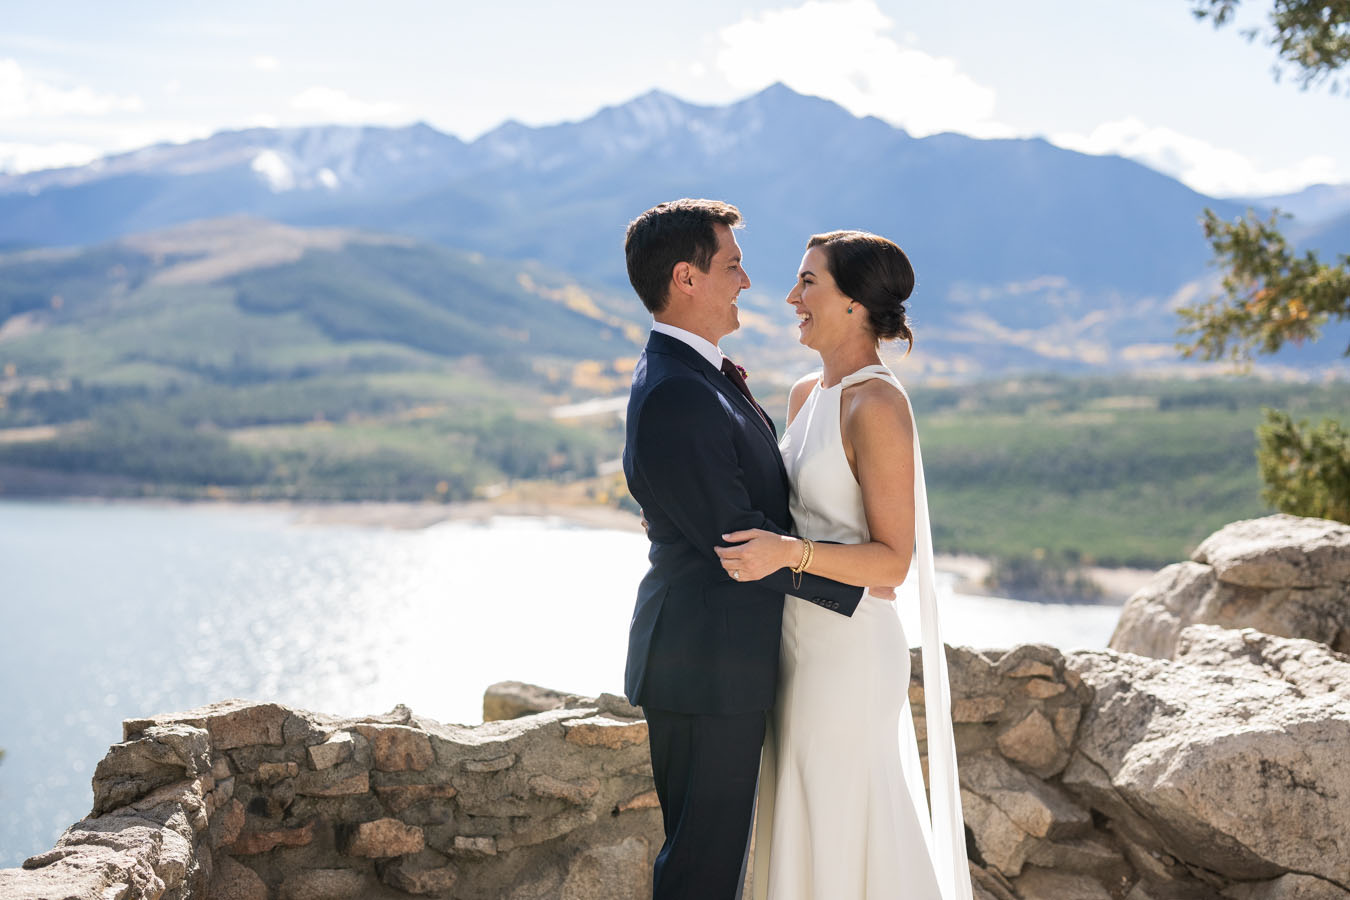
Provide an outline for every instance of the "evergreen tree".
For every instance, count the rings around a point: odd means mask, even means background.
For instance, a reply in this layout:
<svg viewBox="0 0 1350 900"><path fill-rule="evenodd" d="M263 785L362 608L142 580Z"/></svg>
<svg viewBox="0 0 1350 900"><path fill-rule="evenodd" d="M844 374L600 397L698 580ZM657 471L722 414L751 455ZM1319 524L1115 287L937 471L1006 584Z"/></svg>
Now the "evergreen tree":
<svg viewBox="0 0 1350 900"><path fill-rule="evenodd" d="M1350 319L1350 255L1341 254L1336 264L1323 262L1311 250L1298 257L1278 229L1279 211L1266 220L1249 210L1245 217L1229 222L1206 210L1203 230L1224 273L1219 295L1180 310L1185 322L1180 332L1192 341L1182 349L1186 356L1249 362L1253 354L1273 354L1287 342L1315 340L1329 321ZM1266 424L1258 428L1258 462L1266 487L1263 497L1283 512L1350 521L1350 435L1334 420L1325 420L1314 428L1294 421L1285 413L1267 409ZM1275 75L1291 70L1302 89L1325 83L1333 93L1343 86L1337 75L1350 60L1350 1L1314 2L1307 0L1274 0L1267 27L1243 31L1248 40L1262 38L1275 49L1280 64ZM1192 0L1192 13L1220 28L1231 23L1239 0Z"/></svg>

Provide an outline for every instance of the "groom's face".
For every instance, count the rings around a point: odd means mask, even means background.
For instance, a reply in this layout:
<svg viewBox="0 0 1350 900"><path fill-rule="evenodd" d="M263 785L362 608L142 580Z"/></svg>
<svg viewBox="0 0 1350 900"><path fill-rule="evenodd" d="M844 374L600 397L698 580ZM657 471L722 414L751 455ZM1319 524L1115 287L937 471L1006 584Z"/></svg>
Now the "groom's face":
<svg viewBox="0 0 1350 900"><path fill-rule="evenodd" d="M742 254L731 227L720 223L714 226L718 239L718 248L712 259L707 272L702 272L693 266L694 291L691 299L697 307L700 319L705 323L707 336L715 334L714 343L739 328L738 308L736 304L739 293L752 285L742 263Z"/></svg>

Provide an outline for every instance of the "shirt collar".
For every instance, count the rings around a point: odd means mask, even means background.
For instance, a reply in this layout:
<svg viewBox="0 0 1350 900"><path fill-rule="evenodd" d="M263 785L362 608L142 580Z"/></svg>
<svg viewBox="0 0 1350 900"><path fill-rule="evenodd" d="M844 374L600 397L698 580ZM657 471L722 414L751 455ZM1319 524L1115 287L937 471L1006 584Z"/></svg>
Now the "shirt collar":
<svg viewBox="0 0 1350 900"><path fill-rule="evenodd" d="M709 362L716 369L721 369L723 354L716 345L702 337L693 333L675 326L660 322L653 322L652 331L663 334L681 341L695 350Z"/></svg>

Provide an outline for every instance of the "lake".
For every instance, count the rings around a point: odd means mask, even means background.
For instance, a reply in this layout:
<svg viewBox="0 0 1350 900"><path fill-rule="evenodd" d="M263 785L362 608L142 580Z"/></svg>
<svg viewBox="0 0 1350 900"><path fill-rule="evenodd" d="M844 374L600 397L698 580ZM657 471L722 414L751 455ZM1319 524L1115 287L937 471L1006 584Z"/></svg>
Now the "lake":
<svg viewBox="0 0 1350 900"><path fill-rule="evenodd" d="M580 527L552 518L500 517L481 522L449 521L418 530L299 523L284 509L124 504L0 502L0 749L0 867L17 866L27 855L49 848L63 829L90 811L92 770L109 745L120 739L122 719L184 709L231 697L274 701L323 712L350 715L384 712L402 702L419 714L447 722L478 723L483 689L497 680L520 680L578 693L621 692L627 628L637 583L646 569L646 540L640 533ZM1034 640L1066 648L1104 646L1119 614L1115 607L1036 604L947 593L941 601L946 642L996 648ZM917 647L917 598L903 588L898 602L906 632Z"/></svg>

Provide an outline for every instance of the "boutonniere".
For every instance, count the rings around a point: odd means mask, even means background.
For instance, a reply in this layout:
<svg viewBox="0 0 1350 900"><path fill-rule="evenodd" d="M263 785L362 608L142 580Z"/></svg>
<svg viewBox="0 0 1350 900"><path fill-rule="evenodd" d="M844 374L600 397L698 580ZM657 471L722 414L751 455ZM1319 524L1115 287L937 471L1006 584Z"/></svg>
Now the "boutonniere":
<svg viewBox="0 0 1350 900"><path fill-rule="evenodd" d="M742 366L738 364L732 363L740 375L742 379L748 380L748 371Z"/></svg>

